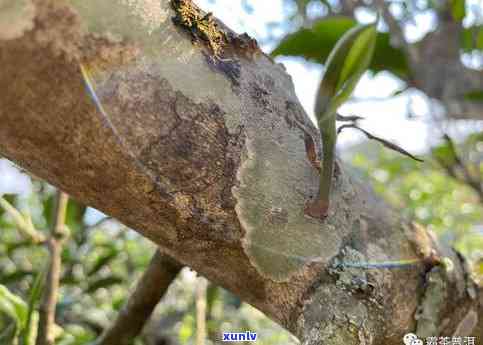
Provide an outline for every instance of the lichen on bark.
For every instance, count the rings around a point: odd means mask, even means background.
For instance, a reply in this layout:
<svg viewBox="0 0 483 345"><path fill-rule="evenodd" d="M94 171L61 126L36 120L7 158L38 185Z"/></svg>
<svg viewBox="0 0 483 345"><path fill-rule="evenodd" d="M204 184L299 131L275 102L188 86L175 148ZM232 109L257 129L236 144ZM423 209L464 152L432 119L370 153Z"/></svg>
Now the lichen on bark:
<svg viewBox="0 0 483 345"><path fill-rule="evenodd" d="M347 294L345 290L330 284L323 284L313 293L305 308L303 316L299 320L299 329L303 330L299 337L304 345L350 345L371 344L373 340L373 334L370 330L375 326L375 316L365 302L355 295Z"/></svg>
<svg viewBox="0 0 483 345"><path fill-rule="evenodd" d="M440 334L441 328L442 309L445 305L445 300L447 297L447 288L445 280L445 268L439 266L432 269L426 276L427 284L423 299L415 316L417 323L417 331L416 333L419 337L424 338Z"/></svg>

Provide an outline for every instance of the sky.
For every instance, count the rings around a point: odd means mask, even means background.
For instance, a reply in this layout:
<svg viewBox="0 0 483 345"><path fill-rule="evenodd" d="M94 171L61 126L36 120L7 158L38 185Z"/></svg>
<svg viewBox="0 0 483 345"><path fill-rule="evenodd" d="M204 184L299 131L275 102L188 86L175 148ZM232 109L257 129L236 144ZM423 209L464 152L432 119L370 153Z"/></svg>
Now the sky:
<svg viewBox="0 0 483 345"><path fill-rule="evenodd" d="M416 90L410 90L396 97L386 100L376 100L390 95L402 87L402 82L388 73L381 72L372 78L367 73L360 82L354 93L355 101L345 104L340 110L341 115L358 115L367 118L359 125L373 134L394 142L414 153L420 154L428 151L429 148L439 142L442 128L456 139L464 137L470 131L483 131L483 122L471 121L448 125L441 121L436 127L434 121L435 111L431 112L426 97ZM270 36L283 36L283 30L276 27L272 33L266 24L284 21L286 17L293 9L284 4L283 0L249 1L251 11L246 11L241 0L195 0L204 10L211 11L226 24L239 33L246 32L260 41L262 50L269 54L277 42L266 38ZM314 120L313 111L316 91L323 72L323 67L300 58L278 57L277 62L283 63L294 82L297 95L301 103L310 117ZM430 13L425 13L414 18L414 25L407 26L406 35L410 41L417 41L434 26L434 19ZM338 137L338 146L342 149L353 146L366 137L352 130L347 130ZM372 14L359 11L356 15L361 22L371 22L374 18ZM481 5L482 0L468 0L467 6ZM476 19L471 17L466 19L470 23ZM380 29L385 29L381 23Z"/></svg>
<svg viewBox="0 0 483 345"><path fill-rule="evenodd" d="M32 185L31 180L29 176L20 172L16 166L12 163L6 159L0 159L0 197L4 194L14 194L27 195L32 191Z"/></svg>

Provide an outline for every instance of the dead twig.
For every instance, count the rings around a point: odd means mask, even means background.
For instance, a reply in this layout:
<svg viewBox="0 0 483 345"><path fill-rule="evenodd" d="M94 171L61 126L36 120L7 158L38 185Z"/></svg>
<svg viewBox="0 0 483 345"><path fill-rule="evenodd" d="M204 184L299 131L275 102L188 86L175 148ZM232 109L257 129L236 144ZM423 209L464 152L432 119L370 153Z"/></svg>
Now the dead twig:
<svg viewBox="0 0 483 345"><path fill-rule="evenodd" d="M399 146L384 139L375 136L363 129L354 124L345 124L347 125L343 125L337 130L338 134L343 130L347 128L351 128L356 129L360 131L366 135L368 139L373 140L374 140L380 143L385 147L392 150L404 155L410 158L419 162L423 162L423 160L413 155Z"/></svg>
<svg viewBox="0 0 483 345"><path fill-rule="evenodd" d="M466 184L476 192L481 202L483 202L483 185L481 179L473 174L471 174L467 166L463 160L458 153L456 147L453 140L446 132L443 136L444 141L446 142L451 154L451 157L455 164L450 164L441 157L436 156L438 155L433 155L438 163L444 168L448 175L452 177L457 180L461 181ZM461 172L462 176L459 176L457 172L458 168Z"/></svg>
<svg viewBox="0 0 483 345"><path fill-rule="evenodd" d="M336 114L336 120L342 122L358 122L356 121L364 120L365 118L360 116L354 115L345 116L340 114Z"/></svg>

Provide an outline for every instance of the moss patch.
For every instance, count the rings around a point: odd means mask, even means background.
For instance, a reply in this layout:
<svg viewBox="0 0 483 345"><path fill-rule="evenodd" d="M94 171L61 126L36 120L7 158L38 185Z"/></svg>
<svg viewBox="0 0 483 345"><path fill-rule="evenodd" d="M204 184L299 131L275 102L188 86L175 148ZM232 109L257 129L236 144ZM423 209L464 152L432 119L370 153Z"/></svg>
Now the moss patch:
<svg viewBox="0 0 483 345"><path fill-rule="evenodd" d="M215 57L220 58L223 51L223 47L226 43L226 36L224 32L218 28L218 26L211 13L203 14L200 8L199 8L190 0L172 0L171 4L177 15L172 19L176 24L181 26L189 31L195 42L203 42L207 44Z"/></svg>

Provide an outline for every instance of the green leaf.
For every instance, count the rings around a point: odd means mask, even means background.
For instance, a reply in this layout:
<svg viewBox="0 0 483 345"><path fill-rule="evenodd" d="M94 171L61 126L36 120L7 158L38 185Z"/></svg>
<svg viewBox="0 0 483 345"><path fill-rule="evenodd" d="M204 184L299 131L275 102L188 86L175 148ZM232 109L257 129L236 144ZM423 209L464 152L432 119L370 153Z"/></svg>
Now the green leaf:
<svg viewBox="0 0 483 345"><path fill-rule="evenodd" d="M111 306L112 305L113 310L118 311L122 310L121 309L125 304L127 300L128 299L124 296L120 297L117 297L119 298L113 299Z"/></svg>
<svg viewBox="0 0 483 345"><path fill-rule="evenodd" d="M4 243L7 247L7 252L8 256L12 256L15 251L19 249L23 249L36 246L36 245L31 242L31 240L22 240L18 242L6 243L4 241ZM3 275L0 273L0 277L3 277L0 279L4 279L5 276L1 276Z"/></svg>
<svg viewBox="0 0 483 345"><path fill-rule="evenodd" d="M464 52L469 53L475 50L483 51L483 25L475 25L462 30L461 42L461 46Z"/></svg>
<svg viewBox="0 0 483 345"><path fill-rule="evenodd" d="M457 158L454 151L451 147L447 142L444 143L432 149L431 152L434 158L441 164L442 164L447 167L451 167L455 165L456 163Z"/></svg>
<svg viewBox="0 0 483 345"><path fill-rule="evenodd" d="M15 345L17 342L17 335L18 331L17 327L15 323L11 323L9 326L0 333L0 344L10 344Z"/></svg>
<svg viewBox="0 0 483 345"><path fill-rule="evenodd" d="M455 20L459 21L463 20L466 15L466 7L465 0L451 0L451 11L452 15Z"/></svg>
<svg viewBox="0 0 483 345"><path fill-rule="evenodd" d="M356 21L350 18L342 16L331 16L316 22L310 29L304 28L297 31L285 37L273 51L271 55L275 57L280 55L289 56L298 56L303 57L309 60L323 64L326 60L339 39L349 30L357 25ZM387 33L377 33L376 44L373 58L368 68L375 72L386 70L394 74L403 79L408 79L410 73L406 56L401 49L392 47L390 41L390 35Z"/></svg>
<svg viewBox="0 0 483 345"><path fill-rule="evenodd" d="M80 230L82 225L82 221L85 214L87 208L83 205L72 199L70 199L67 207L65 224L73 231L76 232Z"/></svg>
<svg viewBox="0 0 483 345"><path fill-rule="evenodd" d="M87 272L87 276L92 276L104 267L109 264L112 260L116 258L119 252L114 248L112 248L108 253L104 255L99 257L94 264L91 269Z"/></svg>
<svg viewBox="0 0 483 345"><path fill-rule="evenodd" d="M180 343L184 344L188 343L189 339L193 336L193 331L195 327L195 321L192 315L187 315L183 320L179 329L178 338L180 342Z"/></svg>
<svg viewBox="0 0 483 345"><path fill-rule="evenodd" d="M33 273L32 271L22 270L23 269L19 269L9 274L2 275L0 278L1 283L5 284L9 284L21 280L26 277L32 275Z"/></svg>
<svg viewBox="0 0 483 345"><path fill-rule="evenodd" d="M46 269L38 273L31 289L29 298L28 307L28 312L26 324L21 336L22 340L22 345L34 345L35 341L36 330L37 324L35 321L36 317L35 316L37 306L40 299L43 287L44 280Z"/></svg>
<svg viewBox="0 0 483 345"><path fill-rule="evenodd" d="M47 228L51 228L53 224L53 216L52 218L54 208L55 206L54 195L51 195L44 200L43 205L43 216L47 225Z"/></svg>
<svg viewBox="0 0 483 345"><path fill-rule="evenodd" d="M26 303L18 296L10 292L6 286L0 284L0 312L4 313L15 321L17 326L17 329L20 330L24 328L26 324L28 312L28 307Z"/></svg>
<svg viewBox="0 0 483 345"><path fill-rule="evenodd" d="M483 90L474 90L463 95L464 99L468 101L479 102L483 102Z"/></svg>
<svg viewBox="0 0 483 345"><path fill-rule="evenodd" d="M368 25L358 26L346 32L338 42L327 59L326 68L319 90L316 107L316 112L320 118L325 116L325 114L331 114L336 112L338 107L349 98L362 75L367 70L372 58L375 46L377 32L374 24Z"/></svg>
<svg viewBox="0 0 483 345"><path fill-rule="evenodd" d="M102 278L94 281L90 284L86 290L86 294L92 293L101 288L105 288L109 287L113 285L119 284L123 282L123 278L119 276L114 276L114 275L106 278Z"/></svg>
<svg viewBox="0 0 483 345"><path fill-rule="evenodd" d="M478 50L483 51L483 26L480 26L480 28L477 35L476 36L476 41L475 48Z"/></svg>
<svg viewBox="0 0 483 345"><path fill-rule="evenodd" d="M483 260L479 260L481 261L476 265L475 266L476 275L479 276L483 276Z"/></svg>

